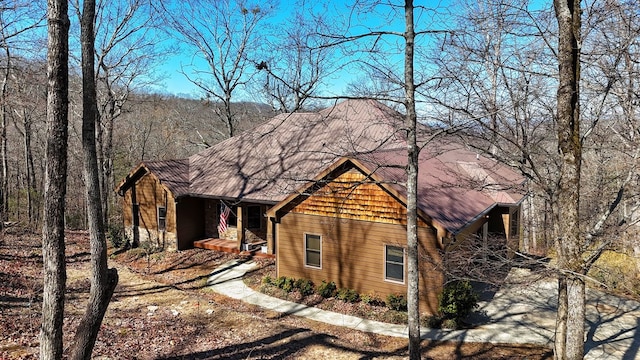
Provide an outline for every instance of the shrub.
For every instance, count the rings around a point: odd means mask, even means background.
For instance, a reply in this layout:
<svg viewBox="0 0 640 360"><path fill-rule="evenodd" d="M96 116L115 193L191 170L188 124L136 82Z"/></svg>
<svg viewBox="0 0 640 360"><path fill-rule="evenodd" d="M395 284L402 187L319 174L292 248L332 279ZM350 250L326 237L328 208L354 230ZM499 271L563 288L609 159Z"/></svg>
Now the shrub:
<svg viewBox="0 0 640 360"><path fill-rule="evenodd" d="M452 330L458 329L458 322L455 320L457 319L443 319L440 327L443 329L454 329Z"/></svg>
<svg viewBox="0 0 640 360"><path fill-rule="evenodd" d="M302 296L308 296L314 293L314 285L311 280L305 279L299 279L295 281L294 287L299 290L299 291Z"/></svg>
<svg viewBox="0 0 640 360"><path fill-rule="evenodd" d="M385 306L385 302L376 295L374 294L363 294L365 295L360 295L360 300L364 303L368 305L375 306Z"/></svg>
<svg viewBox="0 0 640 360"><path fill-rule="evenodd" d="M457 281L448 284L444 287L443 291L439 296L439 300L438 311L442 314L445 319L450 319L455 320L457 324L475 309L478 307L478 296L468 281Z"/></svg>
<svg viewBox="0 0 640 360"><path fill-rule="evenodd" d="M285 277L283 282L281 288L288 293L294 290L294 280L293 278Z"/></svg>
<svg viewBox="0 0 640 360"><path fill-rule="evenodd" d="M288 293L289 292L291 292L294 288L294 280L291 278L283 276L280 276L273 281L273 285L283 290Z"/></svg>
<svg viewBox="0 0 640 360"><path fill-rule="evenodd" d="M386 305L392 310L401 311L407 311L407 301L405 295L401 294L389 294L387 297Z"/></svg>
<svg viewBox="0 0 640 360"><path fill-rule="evenodd" d="M327 282L323 280L321 284L319 285L316 292L324 298L329 298L334 296L336 291L336 286L334 282L332 281L327 283Z"/></svg>
<svg viewBox="0 0 640 360"><path fill-rule="evenodd" d="M110 224L107 229L107 237L111 243L115 248L120 248L125 245L127 242L124 234L124 230L121 224L116 225L114 224Z"/></svg>
<svg viewBox="0 0 640 360"><path fill-rule="evenodd" d="M443 319L438 315L430 315L424 320L424 324L428 327L433 329L440 328L441 328L443 321Z"/></svg>
<svg viewBox="0 0 640 360"><path fill-rule="evenodd" d="M355 290L346 288L342 288L337 291L336 298L343 301L351 303L356 303L359 299L359 295Z"/></svg>
<svg viewBox="0 0 640 360"><path fill-rule="evenodd" d="M272 285L273 283L273 279L268 275L267 275L262 278L262 284L267 285Z"/></svg>

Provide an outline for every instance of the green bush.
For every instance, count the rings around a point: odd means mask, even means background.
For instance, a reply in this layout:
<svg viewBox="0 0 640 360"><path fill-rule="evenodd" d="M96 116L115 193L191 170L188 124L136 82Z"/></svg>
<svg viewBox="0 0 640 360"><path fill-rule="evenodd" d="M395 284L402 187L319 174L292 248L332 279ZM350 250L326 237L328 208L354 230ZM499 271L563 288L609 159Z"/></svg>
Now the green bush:
<svg viewBox="0 0 640 360"><path fill-rule="evenodd" d="M459 328L458 321L455 319L444 319L443 321L442 319L441 326L439 326L443 329L448 329L455 330Z"/></svg>
<svg viewBox="0 0 640 360"><path fill-rule="evenodd" d="M267 285L272 285L273 283L273 279L268 275L267 275L262 278L262 284Z"/></svg>
<svg viewBox="0 0 640 360"><path fill-rule="evenodd" d="M282 289L288 293L294 290L294 280L293 278L285 277L285 278L282 284L281 289Z"/></svg>
<svg viewBox="0 0 640 360"><path fill-rule="evenodd" d="M353 303L357 302L359 299L359 295L355 290L346 288L342 288L337 291L336 296L337 299L341 300L346 302Z"/></svg>
<svg viewBox="0 0 640 360"><path fill-rule="evenodd" d="M376 295L374 294L363 294L365 295L360 295L360 300L364 303L373 306L385 306L385 302Z"/></svg>
<svg viewBox="0 0 640 360"><path fill-rule="evenodd" d="M406 296L402 294L389 294L387 297L386 305L392 310L401 311L407 311L407 303Z"/></svg>
<svg viewBox="0 0 640 360"><path fill-rule="evenodd" d="M478 307L478 296L468 281L456 281L445 285L443 291L439 296L439 301L438 310L444 318L454 320L458 323L474 310L474 309Z"/></svg>
<svg viewBox="0 0 640 360"><path fill-rule="evenodd" d="M443 319L438 315L430 315L425 318L424 322L425 326L426 326L433 329L441 328L443 321Z"/></svg>
<svg viewBox="0 0 640 360"><path fill-rule="evenodd" d="M314 285L312 281L307 279L299 279L295 281L294 287L299 290L300 294L303 296L308 296L314 293Z"/></svg>
<svg viewBox="0 0 640 360"><path fill-rule="evenodd" d="M272 281L273 285L283 290L288 293L289 292L291 292L294 288L294 279L285 276L281 276Z"/></svg>
<svg viewBox="0 0 640 360"><path fill-rule="evenodd" d="M327 283L327 282L323 280L321 284L319 285L316 292L324 298L329 298L334 296L336 291L336 284L332 281Z"/></svg>

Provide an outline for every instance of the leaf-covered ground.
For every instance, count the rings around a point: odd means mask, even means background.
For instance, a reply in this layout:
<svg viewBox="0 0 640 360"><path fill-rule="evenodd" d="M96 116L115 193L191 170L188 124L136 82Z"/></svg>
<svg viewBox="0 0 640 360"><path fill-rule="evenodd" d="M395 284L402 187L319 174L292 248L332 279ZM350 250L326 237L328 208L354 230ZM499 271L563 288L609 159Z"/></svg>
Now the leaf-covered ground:
<svg viewBox="0 0 640 360"><path fill-rule="evenodd" d="M110 255L110 266L118 268L120 280L102 326L94 352L94 357L104 359L375 359L404 359L407 354L407 340L361 332L268 311L213 293L206 288L206 278L211 270L231 259L233 255L198 249L179 252L165 252L150 254L141 249ZM36 359L38 354L38 338L42 292L42 265L39 235L11 229L0 237L0 359ZM89 249L87 234L83 232L67 232L67 297L64 328L66 349L86 305L89 282L87 278ZM425 342L423 346L423 357L429 359L552 359L549 348L470 343Z"/></svg>

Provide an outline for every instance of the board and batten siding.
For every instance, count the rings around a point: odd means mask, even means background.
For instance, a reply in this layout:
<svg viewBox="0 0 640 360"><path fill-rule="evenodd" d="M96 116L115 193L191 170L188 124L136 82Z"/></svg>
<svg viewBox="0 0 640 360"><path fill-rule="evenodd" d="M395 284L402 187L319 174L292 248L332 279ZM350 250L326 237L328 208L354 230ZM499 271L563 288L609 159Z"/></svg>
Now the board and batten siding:
<svg viewBox="0 0 640 360"><path fill-rule="evenodd" d="M141 178L129 189L125 193L123 199L123 217L125 229L127 236L133 237L134 226L133 211L133 201L139 205L139 229L140 241L150 241L155 245L169 249L176 249L176 217L175 200L171 192L164 186L160 182L157 177L150 173L148 173ZM158 207L166 207L166 222L165 231L158 231Z"/></svg>
<svg viewBox="0 0 640 360"><path fill-rule="evenodd" d="M384 300L388 294L406 294L406 250L404 264L404 283L385 280L385 245L399 246L406 249L406 208L377 184L365 182L364 174L351 170L315 192L282 216L277 226L277 275L310 279L317 285L324 281L334 281L339 288L351 288L362 294L375 294ZM437 307L437 296L442 288L443 276L439 269L440 259L438 244L434 229L422 222L418 228L421 274L420 278L421 312L435 314ZM305 234L321 235L321 269L305 266Z"/></svg>

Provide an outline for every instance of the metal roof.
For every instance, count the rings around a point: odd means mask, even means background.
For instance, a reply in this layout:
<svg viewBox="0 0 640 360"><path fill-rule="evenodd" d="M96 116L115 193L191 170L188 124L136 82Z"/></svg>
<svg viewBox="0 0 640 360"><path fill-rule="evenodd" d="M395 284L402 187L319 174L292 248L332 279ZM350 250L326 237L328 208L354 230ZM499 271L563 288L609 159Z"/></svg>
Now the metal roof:
<svg viewBox="0 0 640 360"><path fill-rule="evenodd" d="M190 193L199 196L234 198L248 201L277 202L283 199L302 184L310 180L320 171L343 156L369 152L380 148L395 147L404 142L399 131L403 122L403 116L377 101L369 100L347 100L316 113L298 113L282 114L251 130L217 144L189 158Z"/></svg>

